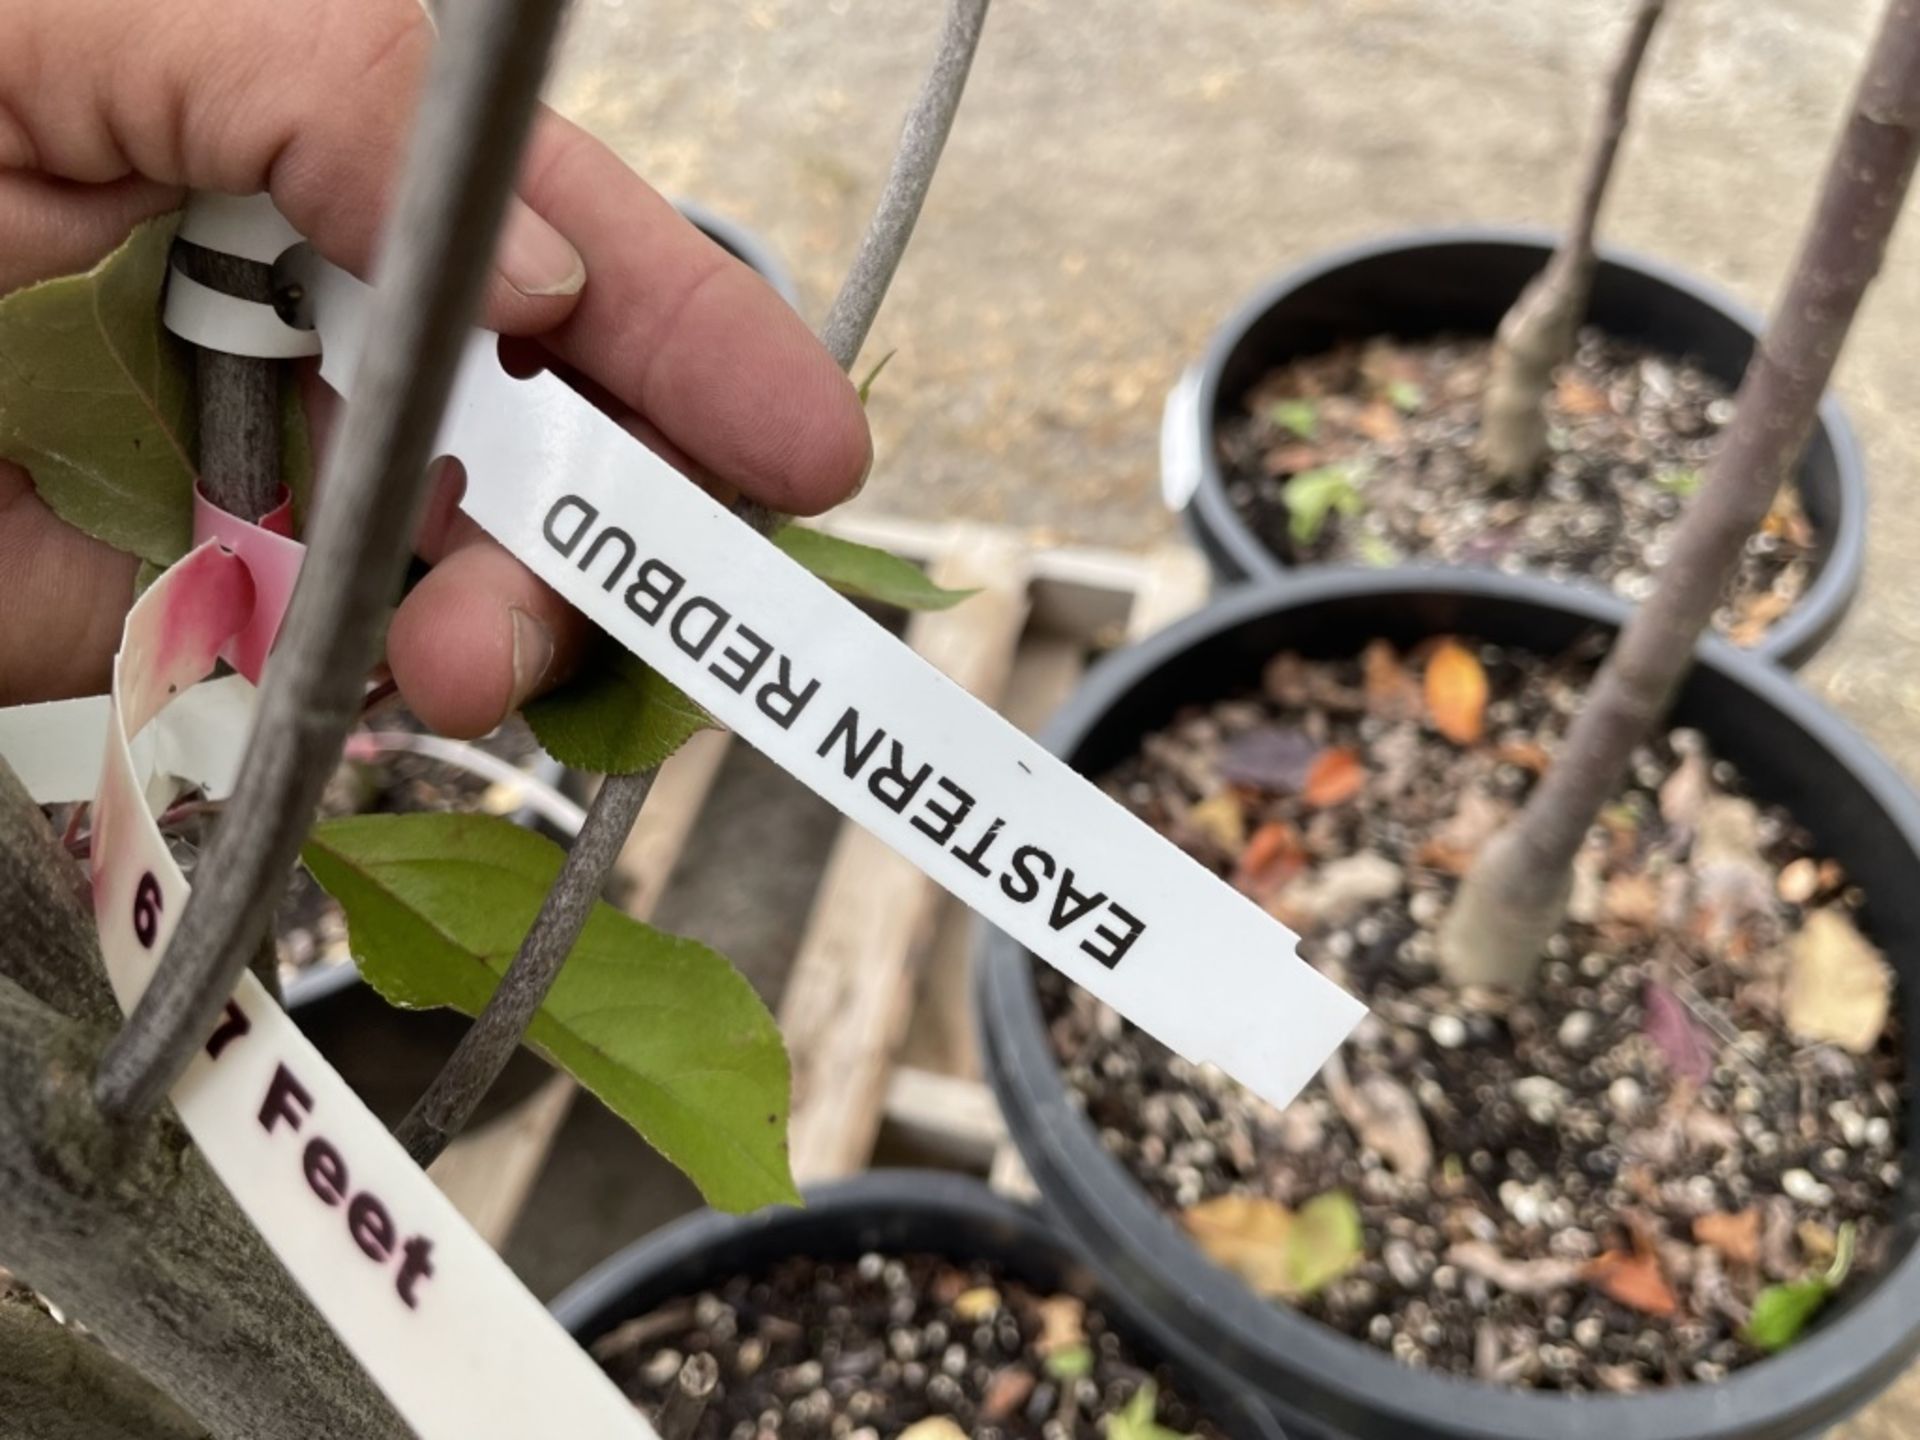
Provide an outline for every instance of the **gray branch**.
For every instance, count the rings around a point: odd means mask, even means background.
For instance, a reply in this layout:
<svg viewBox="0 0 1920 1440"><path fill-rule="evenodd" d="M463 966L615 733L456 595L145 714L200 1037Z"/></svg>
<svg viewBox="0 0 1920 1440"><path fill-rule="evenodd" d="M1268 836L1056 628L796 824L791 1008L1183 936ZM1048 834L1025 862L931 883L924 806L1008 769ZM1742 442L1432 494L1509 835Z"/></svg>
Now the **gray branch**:
<svg viewBox="0 0 1920 1440"><path fill-rule="evenodd" d="M285 1273L168 1112L123 1127L110 1124L94 1105L88 1079L118 1015L99 954L83 870L68 857L12 771L0 765L0 964L0 1262L87 1327L147 1379L161 1387L221 1440L299 1440L317 1434L403 1439L406 1429ZM0 1334L0 1396L27 1381L8 1374L10 1338ZM7 1424L6 1433L60 1435ZM19 1413L7 1399L0 1411L11 1423ZM157 1424L139 1433L173 1434Z"/></svg>
<svg viewBox="0 0 1920 1440"><path fill-rule="evenodd" d="M905 122L888 177L855 260L829 312L821 333L821 340L843 370L850 369L867 337L914 231L958 109L985 20L989 0L951 0L932 67Z"/></svg>
<svg viewBox="0 0 1920 1440"><path fill-rule="evenodd" d="M448 1062L398 1128L397 1135L421 1164L428 1164L460 1132L513 1053L579 937L652 784L653 772L608 776L590 806L580 835L571 847L559 877L488 1005ZM822 341L844 372L852 365L875 319L915 227L963 93L990 0L951 0L932 68L906 121L885 187L854 262L823 327ZM742 503L734 513L766 535L781 518L758 504Z"/></svg>
<svg viewBox="0 0 1920 1440"><path fill-rule="evenodd" d="M432 1083L396 1128L396 1137L424 1168L457 1136L508 1063L579 936L649 792L656 770L633 775L607 777L571 846L565 864L498 987Z"/></svg>
<svg viewBox="0 0 1920 1440"><path fill-rule="evenodd" d="M224 812L168 950L131 1020L106 1053L98 1079L99 1100L112 1115L144 1114L166 1093L200 1043L265 934L280 892L359 707L367 673L376 659L380 623L400 584L423 497L430 450L481 290L565 0L476 0L446 16L376 271L379 288L356 391L327 469L302 575L265 678L260 713L231 802Z"/></svg>

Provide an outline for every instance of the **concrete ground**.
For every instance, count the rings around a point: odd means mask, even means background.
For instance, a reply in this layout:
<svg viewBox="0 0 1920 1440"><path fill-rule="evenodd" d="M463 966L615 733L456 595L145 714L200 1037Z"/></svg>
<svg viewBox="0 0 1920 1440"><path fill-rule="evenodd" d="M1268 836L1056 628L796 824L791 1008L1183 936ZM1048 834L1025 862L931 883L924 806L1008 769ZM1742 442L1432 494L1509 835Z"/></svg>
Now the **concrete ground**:
<svg viewBox="0 0 1920 1440"><path fill-rule="evenodd" d="M869 344L869 360L898 349L871 405L881 460L860 505L893 514L988 519L1078 541L1137 547L1173 529L1156 500L1156 432L1161 396L1222 315L1263 278L1325 247L1400 227L1473 221L1559 222L1624 0L1180 0L996 0L965 106L918 235ZM937 0L580 0L553 98L667 191L695 197L758 228L794 267L810 317L822 313L861 230L939 23ZM1677 0L1654 49L1604 227L1607 240L1684 264L1763 308L1782 278L1880 5L1876 0ZM1837 384L1864 437L1875 494L1867 586L1846 628L1806 678L1917 777L1920 650L1920 505L1911 486L1920 463L1920 224L1910 220L1846 352ZM1920 1433L1920 1380L1845 1431L1849 1440Z"/></svg>

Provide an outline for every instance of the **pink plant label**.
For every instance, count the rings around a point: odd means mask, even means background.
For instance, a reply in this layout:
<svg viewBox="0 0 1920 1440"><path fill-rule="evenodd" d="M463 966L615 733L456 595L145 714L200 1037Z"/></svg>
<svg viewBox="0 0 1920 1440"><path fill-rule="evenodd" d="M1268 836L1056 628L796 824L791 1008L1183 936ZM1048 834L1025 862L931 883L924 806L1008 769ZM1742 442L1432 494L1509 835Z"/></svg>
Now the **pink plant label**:
<svg viewBox="0 0 1920 1440"><path fill-rule="evenodd" d="M257 524L245 521L214 504L195 486L193 504L193 532L196 545L213 539L240 557L252 579L255 598L250 617L225 646L220 656L256 685L287 608L304 555L304 547L292 538L292 501L289 495Z"/></svg>

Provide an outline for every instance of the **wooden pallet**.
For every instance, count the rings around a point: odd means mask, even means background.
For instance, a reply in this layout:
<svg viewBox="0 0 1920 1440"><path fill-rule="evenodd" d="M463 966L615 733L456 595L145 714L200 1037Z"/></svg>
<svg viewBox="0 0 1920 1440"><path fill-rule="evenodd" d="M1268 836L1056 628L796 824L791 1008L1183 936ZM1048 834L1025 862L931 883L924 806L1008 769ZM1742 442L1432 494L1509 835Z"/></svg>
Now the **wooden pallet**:
<svg viewBox="0 0 1920 1440"><path fill-rule="evenodd" d="M779 1020L795 1065L790 1147L796 1178L804 1185L864 1170L880 1147L982 1174L1011 1194L1031 1189L982 1077L972 1014L972 917L917 870L849 821L839 826L781 996ZM859 517L835 517L834 532L920 562L939 583L980 592L949 611L912 617L904 638L919 653L1029 732L1045 724L1099 652L1150 633L1202 604L1208 589L1206 566L1195 550L1175 545L1140 554L1049 546L1003 529L965 524L933 525ZM505 1237L537 1176L572 1099L571 1083L560 1077L515 1111L468 1135L432 1171L465 1214L496 1244ZM639 919L649 916L667 885L734 740L708 731L667 762L618 864L621 904Z"/></svg>

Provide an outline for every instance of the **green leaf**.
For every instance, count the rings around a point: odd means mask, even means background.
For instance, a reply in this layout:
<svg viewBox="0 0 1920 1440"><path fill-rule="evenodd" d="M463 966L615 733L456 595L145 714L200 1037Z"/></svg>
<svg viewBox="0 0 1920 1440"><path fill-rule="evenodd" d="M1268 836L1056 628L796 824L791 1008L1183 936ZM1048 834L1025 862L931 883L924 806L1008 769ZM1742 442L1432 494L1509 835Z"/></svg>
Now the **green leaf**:
<svg viewBox="0 0 1920 1440"><path fill-rule="evenodd" d="M1344 1191L1329 1191L1313 1198L1296 1212L1290 1234L1286 1262L1291 1292L1302 1297L1312 1296L1350 1271L1364 1257L1364 1233L1360 1213L1352 1197Z"/></svg>
<svg viewBox="0 0 1920 1440"><path fill-rule="evenodd" d="M1826 1273L1767 1287L1756 1298L1749 1320L1741 1336L1754 1346L1771 1353L1785 1349L1795 1341L1847 1277L1853 1263L1856 1229L1850 1222L1840 1228L1835 1259Z"/></svg>
<svg viewBox="0 0 1920 1440"><path fill-rule="evenodd" d="M1124 1408L1109 1418L1106 1432L1107 1440L1195 1440L1197 1438L1159 1424L1156 1419L1157 1389L1153 1379L1144 1379Z"/></svg>
<svg viewBox="0 0 1920 1440"><path fill-rule="evenodd" d="M910 610L933 611L949 608L976 592L943 588L933 583L917 566L883 550L850 541L813 529L788 523L775 533L773 542L791 558L842 593Z"/></svg>
<svg viewBox="0 0 1920 1440"><path fill-rule="evenodd" d="M1424 388L1415 382L1396 379L1386 386L1386 395L1389 402L1395 409L1407 414L1415 413L1425 404L1426 396Z"/></svg>
<svg viewBox="0 0 1920 1440"><path fill-rule="evenodd" d="M573 768L610 774L632 773L655 768L700 730L715 726L711 717L680 690L615 642L605 641L571 681L525 706L522 712L540 743L554 758Z"/></svg>
<svg viewBox="0 0 1920 1440"><path fill-rule="evenodd" d="M1269 419L1275 424L1287 430L1302 440L1311 441L1316 437L1318 425L1318 407L1311 401L1303 399L1289 399L1276 402L1268 409Z"/></svg>
<svg viewBox="0 0 1920 1440"><path fill-rule="evenodd" d="M651 929L602 903L598 905L528 1032L528 1040L609 1106L692 1179L712 1206L737 1212L772 1203L798 1203L785 1149L791 1073L775 1022L744 979L721 956L705 946ZM483 1009L558 873L563 853L544 838L494 816L434 813L354 816L317 825L302 853L309 870L346 911L351 948L366 977L389 1002L405 1007L450 1007L471 1016Z"/></svg>
<svg viewBox="0 0 1920 1440"><path fill-rule="evenodd" d="M1401 557L1397 549L1383 537L1370 531L1362 530L1353 537L1354 550L1362 564L1371 568L1387 568L1398 564Z"/></svg>
<svg viewBox="0 0 1920 1440"><path fill-rule="evenodd" d="M1696 468L1672 468L1659 471L1654 478L1660 487L1682 498L1689 498L1698 492L1703 480L1702 472Z"/></svg>
<svg viewBox="0 0 1920 1440"><path fill-rule="evenodd" d="M1298 544L1311 545L1318 539L1330 514L1336 513L1349 518L1364 510L1364 501L1359 492L1354 468L1346 464L1333 464L1302 472L1292 477L1283 488L1283 500L1289 512L1289 533Z"/></svg>
<svg viewBox="0 0 1920 1440"><path fill-rule="evenodd" d="M190 542L195 430L188 350L160 325L160 296L177 214L147 221L93 270L28 287L0 299L0 456L28 470L40 495L62 520L116 547L162 566L181 556Z"/></svg>
<svg viewBox="0 0 1920 1440"><path fill-rule="evenodd" d="M1091 1373L1093 1366L1093 1353L1086 1344L1078 1344L1055 1350L1045 1358L1045 1369L1054 1379L1069 1380L1081 1378Z"/></svg>
<svg viewBox="0 0 1920 1440"><path fill-rule="evenodd" d="M898 353L896 349L887 352L870 370L857 387L858 398L863 408L867 405L875 382L894 356Z"/></svg>

